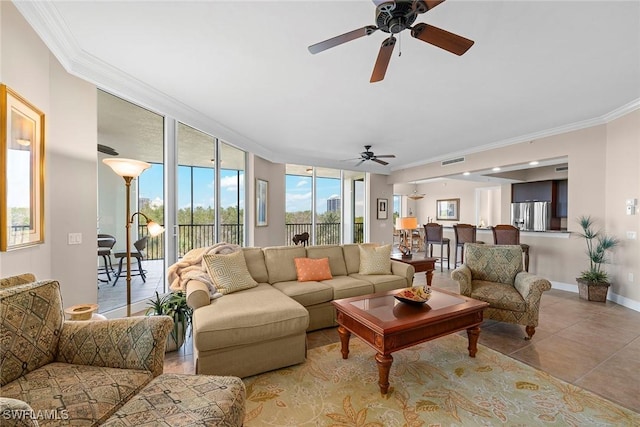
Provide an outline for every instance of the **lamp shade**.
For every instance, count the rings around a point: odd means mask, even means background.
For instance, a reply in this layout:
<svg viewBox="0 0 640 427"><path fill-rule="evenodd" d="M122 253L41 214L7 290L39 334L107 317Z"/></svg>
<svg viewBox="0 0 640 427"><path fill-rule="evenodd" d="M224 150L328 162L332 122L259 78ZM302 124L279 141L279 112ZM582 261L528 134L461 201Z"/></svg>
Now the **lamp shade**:
<svg viewBox="0 0 640 427"><path fill-rule="evenodd" d="M403 230L416 229L418 225L416 217L398 217L396 220L396 229Z"/></svg>
<svg viewBox="0 0 640 427"><path fill-rule="evenodd" d="M154 221L151 220L147 222L147 227L150 236L154 237L159 235L165 231L164 227L161 226L161 225Z"/></svg>
<svg viewBox="0 0 640 427"><path fill-rule="evenodd" d="M149 163L137 160L131 159L105 158L102 162L111 167L114 172L118 175L122 177L128 177L135 178L139 176L143 171L151 166Z"/></svg>

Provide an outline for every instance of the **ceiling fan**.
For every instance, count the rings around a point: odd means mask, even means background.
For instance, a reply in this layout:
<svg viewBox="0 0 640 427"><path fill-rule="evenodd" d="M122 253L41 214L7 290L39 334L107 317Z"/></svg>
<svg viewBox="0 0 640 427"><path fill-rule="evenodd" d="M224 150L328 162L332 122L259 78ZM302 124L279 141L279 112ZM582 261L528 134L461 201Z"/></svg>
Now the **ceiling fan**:
<svg viewBox="0 0 640 427"><path fill-rule="evenodd" d="M441 48L459 56L465 53L475 42L434 26L422 23L412 26L418 15L426 12L441 4L445 0L372 0L376 7L376 25L371 25L360 28L307 47L312 55L364 36L368 36L379 30L392 35L383 41L370 79L371 83L383 80L397 39L394 35L406 29L410 29L412 37Z"/></svg>
<svg viewBox="0 0 640 427"><path fill-rule="evenodd" d="M371 150L370 152L371 145L365 145L365 151L361 152L359 157L356 158L343 160L344 161L359 160L359 162L354 166L358 166L364 162L369 160L373 161L382 165L388 165L389 163L379 159L382 158L395 158L396 156L392 154L380 155L376 155Z"/></svg>

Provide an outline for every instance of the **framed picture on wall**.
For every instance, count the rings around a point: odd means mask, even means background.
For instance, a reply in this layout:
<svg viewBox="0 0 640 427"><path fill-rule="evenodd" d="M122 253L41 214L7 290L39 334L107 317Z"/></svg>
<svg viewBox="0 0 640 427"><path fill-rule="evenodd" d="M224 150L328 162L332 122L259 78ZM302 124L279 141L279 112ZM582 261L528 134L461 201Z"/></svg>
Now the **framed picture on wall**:
<svg viewBox="0 0 640 427"><path fill-rule="evenodd" d="M389 208L388 203L388 199L384 198L378 198L377 201L377 219L384 220L388 219L388 210Z"/></svg>
<svg viewBox="0 0 640 427"><path fill-rule="evenodd" d="M459 208L460 198L455 199L437 200L436 203L436 220L448 220L459 221Z"/></svg>
<svg viewBox="0 0 640 427"><path fill-rule="evenodd" d="M0 194L2 205L0 213L0 251L6 251L44 243L44 121L45 117L43 113L25 99L5 85L0 85L0 160L0 169L3 175L0 181Z"/></svg>
<svg viewBox="0 0 640 427"><path fill-rule="evenodd" d="M268 181L260 179L256 179L256 226L259 227L268 225Z"/></svg>

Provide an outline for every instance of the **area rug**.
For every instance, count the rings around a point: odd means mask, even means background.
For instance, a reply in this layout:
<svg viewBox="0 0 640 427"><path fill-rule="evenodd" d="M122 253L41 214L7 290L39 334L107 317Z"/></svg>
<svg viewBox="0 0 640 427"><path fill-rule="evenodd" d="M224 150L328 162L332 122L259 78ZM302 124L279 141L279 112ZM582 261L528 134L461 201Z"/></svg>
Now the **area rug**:
<svg viewBox="0 0 640 427"><path fill-rule="evenodd" d="M466 337L454 334L394 353L389 380L391 386L388 395L381 395L378 386L378 372L374 358L375 351L356 337L351 338L349 359L341 359L339 343L310 350L305 363L293 367L246 378L247 399L245 427L262 426L351 426L355 427L430 426L489 426L493 425L524 426L542 425L577 426L640 426L640 415L589 392L481 345L475 359L468 356Z"/></svg>

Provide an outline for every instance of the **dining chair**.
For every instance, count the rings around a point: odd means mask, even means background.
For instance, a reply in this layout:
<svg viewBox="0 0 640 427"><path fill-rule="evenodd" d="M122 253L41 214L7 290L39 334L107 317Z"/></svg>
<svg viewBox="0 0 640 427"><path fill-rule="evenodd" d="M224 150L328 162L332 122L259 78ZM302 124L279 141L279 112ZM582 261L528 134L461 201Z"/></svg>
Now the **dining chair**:
<svg viewBox="0 0 640 427"><path fill-rule="evenodd" d="M102 258L103 262L102 267L98 262L98 280L102 282L108 282L112 279L110 273L113 273L113 267L111 259L112 249L116 242L116 240L114 236L107 234L98 234L97 239L97 254L99 258ZM102 274L106 274L107 278L106 280L99 277Z"/></svg>
<svg viewBox="0 0 640 427"><path fill-rule="evenodd" d="M521 246L524 257L524 269L527 273L529 270L529 244L520 244L520 231L518 228L508 224L500 224L492 227L493 236L495 245L517 245Z"/></svg>
<svg viewBox="0 0 640 427"><path fill-rule="evenodd" d="M131 257L136 259L138 266L134 271L133 267L131 271L131 276L141 276L143 282L146 282L146 271L142 267L142 261L145 257L145 251L148 239L148 236L145 236L138 240L134 244L134 250L131 250ZM123 262L126 258L127 254L126 251L119 251L114 253L115 258L119 259L118 271L115 278L113 282L113 286L115 286L123 271Z"/></svg>
<svg viewBox="0 0 640 427"><path fill-rule="evenodd" d="M445 244L447 248L447 268L450 269L450 239L443 236L443 225L436 223L423 224L425 232L425 254L428 247L429 251L429 256L433 258L433 245L440 245L440 262L441 272L443 271L444 249Z"/></svg>
<svg viewBox="0 0 640 427"><path fill-rule="evenodd" d="M477 242L476 235L477 227L470 224L453 224L455 239L454 268L459 265L458 260L458 249L460 249L461 258L460 260L460 264L464 263L464 243L484 243L482 242Z"/></svg>

